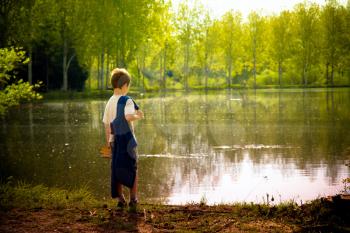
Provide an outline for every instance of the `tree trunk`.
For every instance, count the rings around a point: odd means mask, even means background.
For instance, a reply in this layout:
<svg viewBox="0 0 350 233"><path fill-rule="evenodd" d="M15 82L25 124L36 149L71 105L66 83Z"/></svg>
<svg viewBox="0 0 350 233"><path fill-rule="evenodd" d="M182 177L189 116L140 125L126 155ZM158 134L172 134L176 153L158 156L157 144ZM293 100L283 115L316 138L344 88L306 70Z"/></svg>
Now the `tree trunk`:
<svg viewBox="0 0 350 233"><path fill-rule="evenodd" d="M209 71L207 63L205 66L205 88L207 91L208 87L208 75Z"/></svg>
<svg viewBox="0 0 350 233"><path fill-rule="evenodd" d="M145 68L145 56L146 58L145 52L142 56L141 71L142 79L143 91L145 91L145 74L144 76L143 72Z"/></svg>
<svg viewBox="0 0 350 233"><path fill-rule="evenodd" d="M209 70L208 65L208 54L206 51L205 56L205 62L204 67L205 83L205 90L209 89L208 88L208 74Z"/></svg>
<svg viewBox="0 0 350 233"><path fill-rule="evenodd" d="M143 74L142 75L142 79L143 87L143 91L145 91L145 78Z"/></svg>
<svg viewBox="0 0 350 233"><path fill-rule="evenodd" d="M89 79L89 83L88 81L89 87L89 91L91 91L91 81L92 77L90 75ZM91 69L90 68L90 70L91 70Z"/></svg>
<svg viewBox="0 0 350 233"><path fill-rule="evenodd" d="M279 83L279 87L281 87L282 73L282 63L283 62L279 61L278 66L278 73Z"/></svg>
<svg viewBox="0 0 350 233"><path fill-rule="evenodd" d="M209 38L209 30L207 27L206 32L206 34L205 39L206 37L205 49L204 66L205 83L205 90L207 90L208 86L208 75L209 67L208 69L209 57L208 59L209 55L208 56L209 52L209 44L208 40L209 42L208 36Z"/></svg>
<svg viewBox="0 0 350 233"><path fill-rule="evenodd" d="M330 80L331 78L330 83L331 81L331 86L334 86L334 63L332 63L331 66L331 75Z"/></svg>
<svg viewBox="0 0 350 233"><path fill-rule="evenodd" d="M101 74L100 69L100 62L101 64L100 59L100 55L97 56L98 60L97 73L97 81L98 87L96 88L101 89L100 78Z"/></svg>
<svg viewBox="0 0 350 233"><path fill-rule="evenodd" d="M101 85L100 89L102 90L104 85L104 54L105 56L104 51L104 49L102 49L101 56L101 65L100 63L101 67Z"/></svg>
<svg viewBox="0 0 350 233"><path fill-rule="evenodd" d="M163 89L166 90L166 68L167 70L166 64L167 48L167 44L166 44L164 49L163 62Z"/></svg>
<svg viewBox="0 0 350 233"><path fill-rule="evenodd" d="M119 66L119 50L117 46L116 50L116 54L115 59L116 68L120 67Z"/></svg>
<svg viewBox="0 0 350 233"><path fill-rule="evenodd" d="M328 69L329 65L328 61L326 64L326 84L328 87L329 83L329 78L328 74L329 70Z"/></svg>
<svg viewBox="0 0 350 233"><path fill-rule="evenodd" d="M49 88L49 76L48 63L48 59L46 56L46 89L48 92Z"/></svg>
<svg viewBox="0 0 350 233"><path fill-rule="evenodd" d="M254 85L254 89L256 89L256 43L257 45L256 40L256 35L254 35L253 42L253 69Z"/></svg>
<svg viewBox="0 0 350 233"><path fill-rule="evenodd" d="M33 64L32 60L33 58L32 53L32 49L30 48L29 52L29 56L28 71L28 81L31 86L33 82L32 79L32 62Z"/></svg>
<svg viewBox="0 0 350 233"><path fill-rule="evenodd" d="M140 60L139 62L140 58L138 56L136 59L137 73L137 80L136 87L140 88L138 87L140 87L141 73L140 64Z"/></svg>
<svg viewBox="0 0 350 233"><path fill-rule="evenodd" d="M307 63L304 70L304 74L305 86L309 85L308 84L308 73L307 75L308 70L308 66Z"/></svg>
<svg viewBox="0 0 350 233"><path fill-rule="evenodd" d="M256 89L256 58L254 55L253 62L253 70L254 84L254 89Z"/></svg>
<svg viewBox="0 0 350 233"><path fill-rule="evenodd" d="M158 79L159 83L159 90L161 89L163 85L162 84L162 69L163 71L162 64L162 60L163 62L162 56L162 52L160 52L159 59L159 81Z"/></svg>
<svg viewBox="0 0 350 233"><path fill-rule="evenodd" d="M105 88L107 91L108 87L109 76L110 70L110 66L109 68L110 64L109 53L109 48L107 51L107 59L106 63L107 61L106 67L106 71L105 78L106 76L105 81Z"/></svg>
<svg viewBox="0 0 350 233"><path fill-rule="evenodd" d="M253 53L253 71L254 85L254 89L256 89L256 55L255 46L254 44Z"/></svg>
<svg viewBox="0 0 350 233"><path fill-rule="evenodd" d="M229 64L228 68L228 72L227 83L227 87L230 88L231 80L232 67L232 63L231 58Z"/></svg>
<svg viewBox="0 0 350 233"><path fill-rule="evenodd" d="M303 67L302 79L302 83L304 86L305 88L307 85L307 69L308 65L306 59L307 61L306 57L304 60Z"/></svg>
<svg viewBox="0 0 350 233"><path fill-rule="evenodd" d="M188 41L186 45L185 58L185 66L184 83L185 89L187 92L188 88L188 82L189 66L189 52L190 46Z"/></svg>
<svg viewBox="0 0 350 233"><path fill-rule="evenodd" d="M66 78L66 82L65 86L66 84L66 89L64 90L68 90L68 72L70 65L72 61L75 56L75 54L73 54L69 59L66 65L65 64L64 77Z"/></svg>
<svg viewBox="0 0 350 233"><path fill-rule="evenodd" d="M67 58L68 52L67 37L66 39L64 35L63 52L63 84L62 89L63 91L67 91L68 87L68 76L66 70L67 72Z"/></svg>

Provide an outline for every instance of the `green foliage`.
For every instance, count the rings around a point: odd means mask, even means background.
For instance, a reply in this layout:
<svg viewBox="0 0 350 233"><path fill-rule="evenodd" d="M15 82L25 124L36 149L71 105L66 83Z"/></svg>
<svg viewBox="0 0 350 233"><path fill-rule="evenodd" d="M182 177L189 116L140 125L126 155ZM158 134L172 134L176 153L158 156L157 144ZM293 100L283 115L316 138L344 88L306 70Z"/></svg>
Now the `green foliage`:
<svg viewBox="0 0 350 233"><path fill-rule="evenodd" d="M263 85L261 86L277 84L278 82L278 73L274 71L265 69L267 70L262 71L261 73L257 75L257 79L256 82L258 86Z"/></svg>
<svg viewBox="0 0 350 233"><path fill-rule="evenodd" d="M10 73L10 72L14 70L18 64L25 64L29 62L29 59L25 57L25 51L21 50L21 48L16 48L10 47L12 48L6 48L0 49L0 87L7 83L10 79L12 77Z"/></svg>
<svg viewBox="0 0 350 233"><path fill-rule="evenodd" d="M4 115L9 107L15 106L20 104L22 101L37 100L42 99L42 98L41 94L35 92L35 89L39 88L41 84L42 83L34 84L36 85L31 85L27 82L23 82L23 80L20 80L17 82L7 86L4 90L0 91L0 115Z"/></svg>
<svg viewBox="0 0 350 233"><path fill-rule="evenodd" d="M28 59L25 56L25 52L19 49L11 48L0 49L0 78L1 84L0 97L0 116L3 116L10 107L15 106L19 104L24 101L34 100L36 99L40 99L43 97L34 91L36 89L40 87L41 83L30 85L29 83L22 80L16 81L13 74L14 70L19 64L23 64L28 63Z"/></svg>
<svg viewBox="0 0 350 233"><path fill-rule="evenodd" d="M278 85L282 87L286 85L323 86L350 85L350 7L342 5L336 0L327 1L326 5L305 2L296 5L293 10L285 11L273 16L263 16L256 12L251 12L247 19L243 19L240 12L227 11L222 17L214 19L199 1L184 1L178 4L176 8L172 6L172 1L152 0L119 1L107 0L102 3L91 0L83 1L67 1L36 0L23 4L14 4L6 16L14 19L6 26L7 43L22 46L30 52L35 45L42 43L48 46L48 51L63 51L60 60L54 61L57 66L62 66L64 84L63 89L67 88L67 77L71 59L76 59L91 72L86 84L89 89L107 89L110 70L116 67L126 67L133 75L133 85L142 90L157 90L163 88L196 88L200 86L205 88L228 87L235 85L254 87L268 85Z"/></svg>

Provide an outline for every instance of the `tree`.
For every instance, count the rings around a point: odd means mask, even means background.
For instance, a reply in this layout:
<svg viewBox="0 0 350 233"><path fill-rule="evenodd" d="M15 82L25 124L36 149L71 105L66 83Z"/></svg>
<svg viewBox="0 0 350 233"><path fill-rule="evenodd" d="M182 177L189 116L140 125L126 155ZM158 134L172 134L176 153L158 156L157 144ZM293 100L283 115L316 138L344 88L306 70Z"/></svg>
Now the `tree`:
<svg viewBox="0 0 350 233"><path fill-rule="evenodd" d="M295 9L295 13L297 25L296 27L297 39L297 54L298 54L295 58L296 64L298 64L301 69L301 84L307 87L309 80L309 73L313 65L316 65L319 51L318 47L319 45L319 41L316 35L318 35L319 31L318 24L319 26L319 7L315 4L308 5L304 4L298 4Z"/></svg>
<svg viewBox="0 0 350 233"><path fill-rule="evenodd" d="M16 36L15 24L13 23L19 20L19 16L17 10L18 10L20 5L26 1L16 0L4 0L0 2L0 48L3 48L7 46L12 43L12 42Z"/></svg>
<svg viewBox="0 0 350 233"><path fill-rule="evenodd" d="M334 84L334 70L339 64L342 48L341 46L342 34L344 34L344 25L342 21L342 17L340 14L339 7L340 9L339 3L335 0L328 0L326 5L323 9L321 17L322 21L322 31L323 37L322 46L323 44L322 53L324 58L324 62L326 67L326 84L333 86ZM330 68L330 75L329 72L329 66Z"/></svg>
<svg viewBox="0 0 350 233"><path fill-rule="evenodd" d="M158 54L159 62L159 86L164 89L166 89L166 85L167 67L168 62L167 60L170 52L169 49L171 48L172 40L171 35L174 30L171 20L172 16L171 12L169 11L170 5L169 3L165 3L167 4L155 5L153 10L150 15L150 20L149 20L152 24L148 32L149 38L153 38L153 41L156 45L156 54Z"/></svg>
<svg viewBox="0 0 350 233"><path fill-rule="evenodd" d="M77 55L71 48L79 48L81 45L84 49L84 35L87 35L86 31L88 30L87 25L88 20L89 22L89 11L85 11L91 7L89 7L90 1L80 1L69 0L65 1L59 1L55 8L57 10L57 14L59 18L58 29L60 33L61 40L63 53L62 63L63 81L62 90L67 91L68 89L68 70L72 61Z"/></svg>
<svg viewBox="0 0 350 233"><path fill-rule="evenodd" d="M199 16L201 11L199 6L193 6L191 9L188 5L187 1L178 5L179 7L176 20L176 28L179 40L183 49L183 70L184 86L187 91L188 89L188 78L190 70L189 64L191 59L191 51L193 44L196 39L197 34L199 30L200 20Z"/></svg>
<svg viewBox="0 0 350 233"><path fill-rule="evenodd" d="M259 56L261 56L264 50L264 18L259 15L258 13L254 12L253 12L249 14L248 19L248 23L246 26L249 40L248 41L248 49L246 50L250 51L250 55L251 59L254 82L253 86L256 88L256 83L257 67Z"/></svg>
<svg viewBox="0 0 350 233"><path fill-rule="evenodd" d="M222 30L221 35L222 41L221 39L222 44L221 45L223 49L225 61L225 65L227 72L227 86L230 87L232 83L232 72L234 63L242 52L241 49L242 44L240 39L241 37L241 22L242 18L239 12L228 11L222 18Z"/></svg>
<svg viewBox="0 0 350 233"><path fill-rule="evenodd" d="M219 42L217 37L219 33L218 22L211 19L209 13L210 12L206 12L203 22L200 26L200 30L199 35L197 42L195 46L197 62L203 71L201 72L205 75L204 85L207 90L208 87L208 79L213 61L215 52L218 48L218 42Z"/></svg>
<svg viewBox="0 0 350 233"><path fill-rule="evenodd" d="M283 84L320 85L324 83L331 86L348 84L350 73L350 3L346 6L341 4L336 0L328 0L325 6L307 3L297 4L293 10L266 17L253 11L244 22L239 12L228 11L219 19L212 19L198 1L181 1L175 13L169 0L104 0L98 1L90 0L82 1L70 0L64 1L54 0L0 1L0 47L8 46L23 47L30 58L26 69L22 69L19 75L30 82L37 80L45 81L47 88L82 89L89 70L89 88L107 89L109 72L114 67L123 67L128 69L133 77L133 86L153 89L162 88L188 89L199 84L208 88L214 80L217 85L229 87L239 83L255 87L259 84Z"/></svg>
<svg viewBox="0 0 350 233"><path fill-rule="evenodd" d="M284 68L284 64L285 60L289 57L290 53L290 48L293 38L293 34L291 30L291 26L290 22L292 18L291 19L291 14L287 11L282 11L279 16L273 17L271 18L272 36L270 50L271 56L276 63L277 61L278 67L278 83L280 87L282 84L282 76Z"/></svg>
<svg viewBox="0 0 350 233"><path fill-rule="evenodd" d="M23 80L16 80L16 76L12 74L15 68L20 65L28 63L29 59L25 57L25 52L17 48L5 48L0 50L0 116L4 116L8 109L13 106L19 105L21 101L27 101L36 99L40 99L43 97L33 90L40 86L40 83L35 85L31 85L27 82L23 82Z"/></svg>

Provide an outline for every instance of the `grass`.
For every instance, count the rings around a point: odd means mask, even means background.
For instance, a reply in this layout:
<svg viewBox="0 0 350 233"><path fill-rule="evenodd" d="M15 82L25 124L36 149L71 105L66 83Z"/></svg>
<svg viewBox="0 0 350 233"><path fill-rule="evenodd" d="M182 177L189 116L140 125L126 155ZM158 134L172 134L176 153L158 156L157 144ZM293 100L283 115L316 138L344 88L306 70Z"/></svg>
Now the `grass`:
<svg viewBox="0 0 350 233"><path fill-rule="evenodd" d="M16 185L12 185L12 181L5 183L0 184L0 208L3 210L8 210L13 208L36 209L46 208L61 209L77 207L78 208L95 207L101 205L86 188L82 188L74 190L67 190L56 188L49 188L45 186L41 185L37 185L33 186L19 181Z"/></svg>
<svg viewBox="0 0 350 233"><path fill-rule="evenodd" d="M237 203L229 205L222 205L208 206L204 196L200 203L177 206L141 203L136 212L124 210L120 211L115 208L116 203L112 200L98 200L85 188L73 190L68 190L46 187L42 185L31 185L21 182L14 184L11 180L0 184L0 228L12 233L19 229L23 231L32 232L33 224L43 226L42 232L69 228L70 230L86 232L95 231L99 232L110 231L136 231L187 232L206 232L223 231L232 232L236 231L259 232L293 232L297 231L316 232L345 232L350 231L349 218L350 220L349 205L343 203L339 205L335 202L330 202L323 199L318 199L305 204L299 205L292 201L276 205L247 203Z"/></svg>

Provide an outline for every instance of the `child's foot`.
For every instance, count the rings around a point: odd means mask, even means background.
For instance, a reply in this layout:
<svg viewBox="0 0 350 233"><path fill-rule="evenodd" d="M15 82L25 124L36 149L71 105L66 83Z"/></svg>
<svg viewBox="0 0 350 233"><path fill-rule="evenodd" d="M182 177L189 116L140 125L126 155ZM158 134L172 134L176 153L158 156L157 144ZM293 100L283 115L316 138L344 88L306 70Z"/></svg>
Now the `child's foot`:
<svg viewBox="0 0 350 233"><path fill-rule="evenodd" d="M131 199L129 203L129 208L130 212L136 212L137 210L137 205L138 201L135 197L135 199Z"/></svg>
<svg viewBox="0 0 350 233"><path fill-rule="evenodd" d="M125 208L126 204L126 201L124 200L119 200L117 204L117 208L121 209Z"/></svg>

